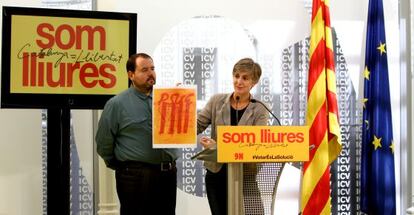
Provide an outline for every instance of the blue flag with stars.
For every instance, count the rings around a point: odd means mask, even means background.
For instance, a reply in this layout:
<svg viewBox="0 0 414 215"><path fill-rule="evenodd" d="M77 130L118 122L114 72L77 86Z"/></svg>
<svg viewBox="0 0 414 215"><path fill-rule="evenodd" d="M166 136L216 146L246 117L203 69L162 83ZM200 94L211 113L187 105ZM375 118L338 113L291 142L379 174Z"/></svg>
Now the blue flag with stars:
<svg viewBox="0 0 414 215"><path fill-rule="evenodd" d="M367 29L364 77L363 122L363 136L361 160L361 211L373 215L391 215L396 214L395 171L394 170L394 150L393 133L389 86L386 39L385 35L383 5L382 0L370 0L369 3Z"/></svg>

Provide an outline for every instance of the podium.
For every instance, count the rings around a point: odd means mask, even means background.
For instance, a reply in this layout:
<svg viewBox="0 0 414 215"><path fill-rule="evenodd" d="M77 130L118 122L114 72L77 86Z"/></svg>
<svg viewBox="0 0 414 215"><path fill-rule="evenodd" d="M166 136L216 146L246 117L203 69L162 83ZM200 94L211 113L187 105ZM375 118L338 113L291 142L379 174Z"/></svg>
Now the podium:
<svg viewBox="0 0 414 215"><path fill-rule="evenodd" d="M286 162L292 162L307 161L309 158L309 130L308 126L219 126L217 138L217 161L221 163L228 163L228 215L261 214L268 214L264 211L270 211L274 207L267 201L262 201L262 195L258 188L257 178L259 171L269 171L262 168L278 169L275 173L274 177L270 176L270 180L268 184L273 184L273 189L265 193L271 193L270 199L273 200L275 197L280 176ZM255 170L246 170L244 167L253 165L252 164L258 164L261 168L254 166ZM258 196L245 196L246 190L257 190L250 193L250 195L260 195ZM250 183L245 183L244 176L248 174ZM267 184L266 188L270 187Z"/></svg>

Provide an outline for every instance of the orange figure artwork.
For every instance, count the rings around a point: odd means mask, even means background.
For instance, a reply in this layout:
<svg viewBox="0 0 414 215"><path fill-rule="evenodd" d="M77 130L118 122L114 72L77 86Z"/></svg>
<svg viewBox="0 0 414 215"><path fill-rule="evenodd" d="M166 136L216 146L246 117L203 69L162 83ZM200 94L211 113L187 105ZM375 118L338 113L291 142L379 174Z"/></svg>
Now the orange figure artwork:
<svg viewBox="0 0 414 215"><path fill-rule="evenodd" d="M153 95L153 148L173 148L196 147L196 140L197 136L196 131L196 100L197 102L195 86L190 86L188 87L164 88L154 88Z"/></svg>

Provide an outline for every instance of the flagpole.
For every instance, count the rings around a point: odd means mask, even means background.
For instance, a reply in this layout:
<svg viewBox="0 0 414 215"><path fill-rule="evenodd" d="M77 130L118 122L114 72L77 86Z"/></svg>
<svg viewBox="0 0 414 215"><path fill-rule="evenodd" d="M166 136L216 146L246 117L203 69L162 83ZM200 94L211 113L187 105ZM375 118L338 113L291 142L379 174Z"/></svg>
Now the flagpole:
<svg viewBox="0 0 414 215"><path fill-rule="evenodd" d="M413 143L413 138L414 128L411 122L414 122L413 90L414 82L413 75L411 72L413 67L412 56L412 25L411 12L412 8L411 1L399 1L400 5L399 9L400 13L400 56L406 56L400 58L401 71L400 80L401 80L400 89L401 101L406 101L406 104L402 103L400 107L401 114L400 118L401 130L400 136L401 142ZM401 196L401 210L404 211L405 209L407 214L414 214L414 207L412 199L414 195L412 182L413 178L413 148L412 144L401 144L400 149L400 187L406 188L400 190Z"/></svg>

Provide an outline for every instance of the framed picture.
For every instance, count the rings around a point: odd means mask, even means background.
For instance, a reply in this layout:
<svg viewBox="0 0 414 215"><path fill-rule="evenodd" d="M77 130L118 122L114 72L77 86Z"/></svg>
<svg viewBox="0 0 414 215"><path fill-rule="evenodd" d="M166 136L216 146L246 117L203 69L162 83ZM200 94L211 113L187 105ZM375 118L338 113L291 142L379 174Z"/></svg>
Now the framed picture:
<svg viewBox="0 0 414 215"><path fill-rule="evenodd" d="M109 98L128 88L129 83L125 66L128 57L136 52L137 15L132 13L122 13L50 9L15 7L3 7L3 13L1 87L1 108L58 108L65 107L73 109L101 109Z"/></svg>

